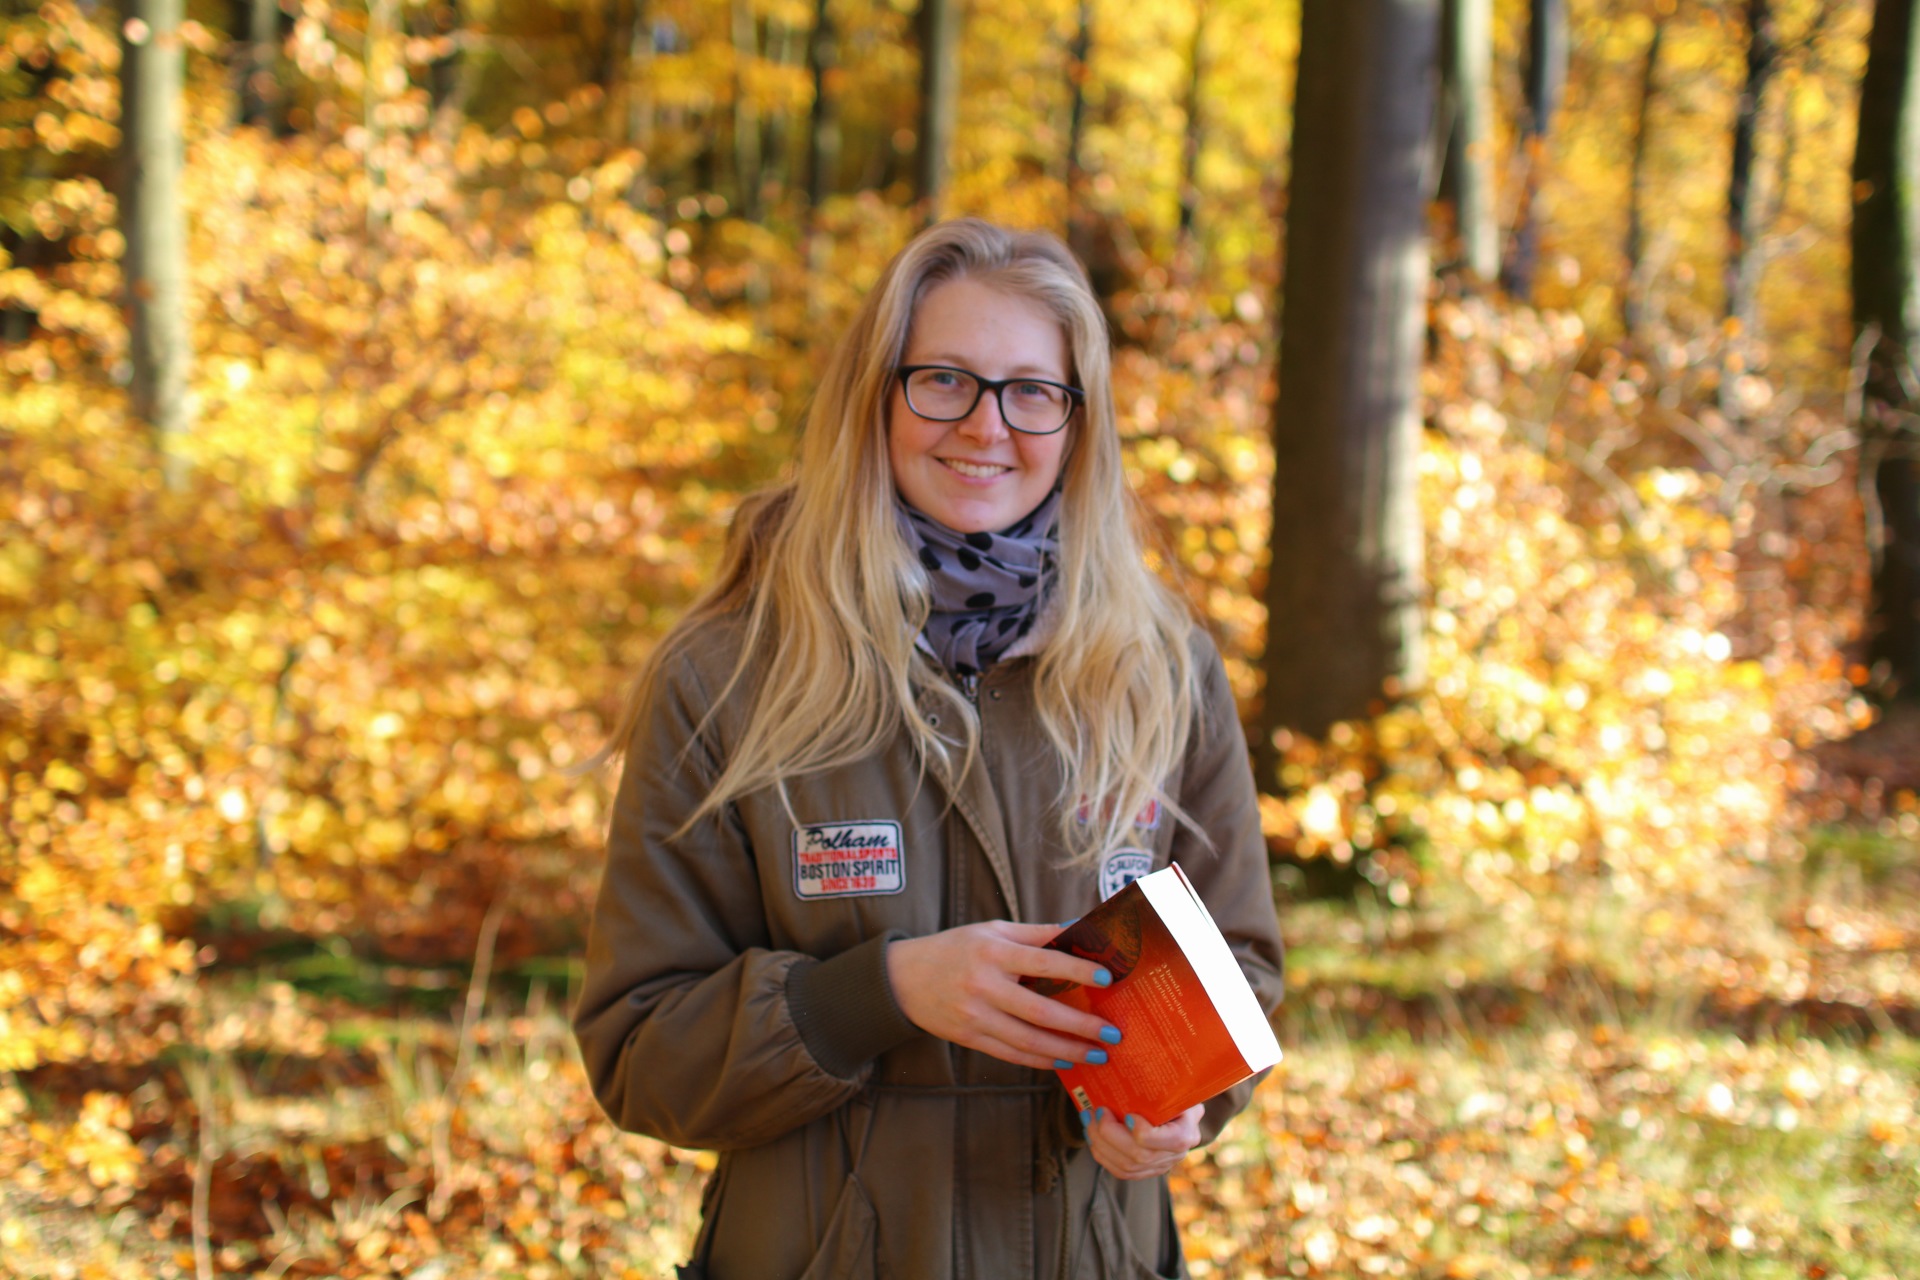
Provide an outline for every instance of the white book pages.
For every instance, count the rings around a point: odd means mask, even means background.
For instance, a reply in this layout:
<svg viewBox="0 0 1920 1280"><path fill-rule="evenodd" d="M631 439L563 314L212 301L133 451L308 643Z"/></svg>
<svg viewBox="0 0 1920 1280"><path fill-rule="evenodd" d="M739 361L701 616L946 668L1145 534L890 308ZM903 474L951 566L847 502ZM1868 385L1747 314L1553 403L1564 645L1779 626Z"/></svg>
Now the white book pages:
<svg viewBox="0 0 1920 1280"><path fill-rule="evenodd" d="M1257 1072L1278 1063L1283 1055L1271 1028L1238 963L1205 906L1176 863L1135 881L1185 954L1249 1069Z"/></svg>

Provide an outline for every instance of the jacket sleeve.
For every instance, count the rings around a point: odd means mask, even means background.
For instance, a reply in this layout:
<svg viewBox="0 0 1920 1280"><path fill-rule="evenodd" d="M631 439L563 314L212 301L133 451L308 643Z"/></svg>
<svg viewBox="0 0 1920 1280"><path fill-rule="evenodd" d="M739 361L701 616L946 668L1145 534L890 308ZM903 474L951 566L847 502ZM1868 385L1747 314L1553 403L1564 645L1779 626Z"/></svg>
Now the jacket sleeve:
<svg viewBox="0 0 1920 1280"><path fill-rule="evenodd" d="M1202 672L1196 730L1189 748L1176 801L1199 830L1177 823L1172 839L1172 851L1224 935L1269 1021L1276 1014L1283 998L1283 953L1251 764L1234 701L1218 652L1203 634L1195 638L1195 660ZM1215 1139L1228 1120L1246 1105L1264 1072L1209 1100L1201 1124L1203 1145Z"/></svg>
<svg viewBox="0 0 1920 1280"><path fill-rule="evenodd" d="M573 1025L594 1094L617 1126L683 1146L723 1149L757 1145L831 1111L863 1088L876 1056L917 1033L892 998L883 963L888 936L874 937L835 957L819 958L770 947L755 851L730 806L674 836L721 772L712 728L698 732L709 703L688 655L684 653L656 678L629 745L609 829L606 867L590 925L583 986Z"/></svg>

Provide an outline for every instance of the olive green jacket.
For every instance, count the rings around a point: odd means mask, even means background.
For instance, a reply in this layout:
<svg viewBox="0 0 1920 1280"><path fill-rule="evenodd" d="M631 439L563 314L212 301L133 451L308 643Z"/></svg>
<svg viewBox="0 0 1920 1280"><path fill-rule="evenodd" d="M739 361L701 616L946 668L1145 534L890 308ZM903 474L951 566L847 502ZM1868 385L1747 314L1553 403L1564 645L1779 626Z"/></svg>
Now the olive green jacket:
<svg viewBox="0 0 1920 1280"><path fill-rule="evenodd" d="M960 786L949 792L904 739L858 764L790 782L791 812L770 788L673 837L713 782L741 723L741 699L729 699L703 733L695 733L738 652L733 626L716 621L675 651L631 740L611 822L607 865L592 922L575 1030L595 1095L619 1127L722 1154L706 1190L700 1252L712 1280L1085 1280L1186 1275L1165 1181L1122 1182L1098 1169L1054 1075L1008 1064L924 1034L902 1015L887 982L883 951L889 941L981 920L1063 922L1086 912L1121 881L1177 858L1208 905L1270 1016L1282 997L1282 956L1248 756L1217 651L1197 628L1193 647L1205 679L1192 746L1166 791L1206 837L1155 806L1138 817L1134 845L1096 866L1068 865L1056 818L1061 771L1034 713L1032 657L1003 658L977 684L982 752ZM1209 1102L1202 1128L1209 1142L1251 1095L1250 1081Z"/></svg>

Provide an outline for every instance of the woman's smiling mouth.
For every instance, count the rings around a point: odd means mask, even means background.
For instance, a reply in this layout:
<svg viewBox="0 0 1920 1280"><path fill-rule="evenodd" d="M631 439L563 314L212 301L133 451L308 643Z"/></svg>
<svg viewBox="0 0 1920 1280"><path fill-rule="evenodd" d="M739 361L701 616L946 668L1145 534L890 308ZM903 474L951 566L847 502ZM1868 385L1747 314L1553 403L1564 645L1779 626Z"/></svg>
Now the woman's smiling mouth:
<svg viewBox="0 0 1920 1280"><path fill-rule="evenodd" d="M981 463L960 459L944 458L939 460L948 468L970 478L988 479L1010 471L1012 467L1002 464Z"/></svg>

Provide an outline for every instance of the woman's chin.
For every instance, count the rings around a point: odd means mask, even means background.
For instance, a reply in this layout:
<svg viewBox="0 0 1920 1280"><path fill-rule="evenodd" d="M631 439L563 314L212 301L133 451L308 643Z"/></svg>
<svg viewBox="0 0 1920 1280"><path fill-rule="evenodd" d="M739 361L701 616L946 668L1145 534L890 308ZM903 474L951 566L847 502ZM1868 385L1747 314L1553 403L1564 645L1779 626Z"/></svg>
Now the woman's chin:
<svg viewBox="0 0 1920 1280"><path fill-rule="evenodd" d="M958 534L996 533L1017 523L1047 498L1044 490L1036 496L1019 492L1009 485L1003 485L1004 492L950 492L945 485L935 492L916 495L903 495L909 504Z"/></svg>
<svg viewBox="0 0 1920 1280"><path fill-rule="evenodd" d="M1002 518L1003 509L1010 504L975 500L969 501L936 500L921 508L922 513L954 532L962 534L997 531L1016 521L1021 513L1016 512Z"/></svg>

